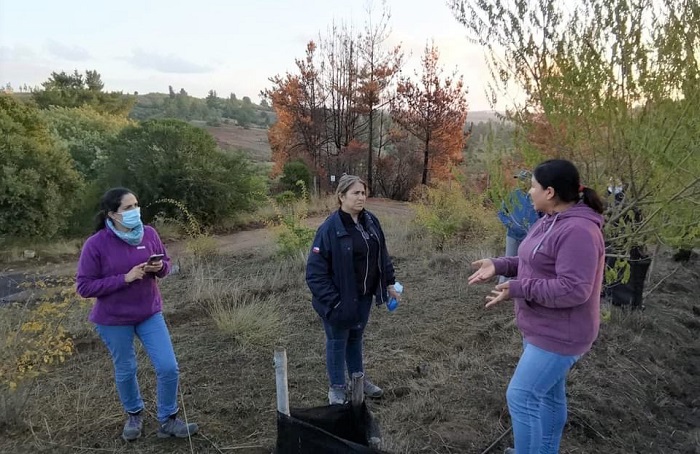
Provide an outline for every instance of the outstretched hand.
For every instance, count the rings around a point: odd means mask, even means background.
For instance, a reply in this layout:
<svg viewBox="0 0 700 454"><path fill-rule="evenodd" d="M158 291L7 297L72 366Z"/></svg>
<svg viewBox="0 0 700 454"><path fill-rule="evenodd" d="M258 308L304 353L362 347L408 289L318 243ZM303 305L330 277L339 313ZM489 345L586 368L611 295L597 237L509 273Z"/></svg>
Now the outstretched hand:
<svg viewBox="0 0 700 454"><path fill-rule="evenodd" d="M468 284L470 285L484 282L494 277L496 273L495 272L495 265L491 259L483 259L475 261L471 264L472 268L477 270L473 274L469 276L468 280Z"/></svg>
<svg viewBox="0 0 700 454"><path fill-rule="evenodd" d="M511 283L508 281L503 283L496 286L494 290L492 290L491 295L486 296L487 303L486 303L485 307L488 308L506 300L510 300L510 292L509 288Z"/></svg>

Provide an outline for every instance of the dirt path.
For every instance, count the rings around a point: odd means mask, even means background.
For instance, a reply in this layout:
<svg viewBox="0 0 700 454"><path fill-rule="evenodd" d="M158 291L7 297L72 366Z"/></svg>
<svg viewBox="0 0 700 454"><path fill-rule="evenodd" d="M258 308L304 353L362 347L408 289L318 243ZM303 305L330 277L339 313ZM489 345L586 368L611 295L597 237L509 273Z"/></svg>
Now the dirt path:
<svg viewBox="0 0 700 454"><path fill-rule="evenodd" d="M24 282L40 280L57 276L64 277L74 275L78 260L74 259L58 263L35 265L22 265L0 272L0 303L23 297L20 286ZM238 254L251 251L259 250L270 245L274 240L274 234L269 228L262 228L252 230L242 231L226 235L215 236L219 253ZM409 203L385 199L369 199L366 208L379 216L388 215L399 215L408 217L412 216L413 211ZM169 254L173 257L178 257L185 253L185 241L180 241L166 244ZM315 230L325 219L326 215L310 217L306 221L306 225Z"/></svg>

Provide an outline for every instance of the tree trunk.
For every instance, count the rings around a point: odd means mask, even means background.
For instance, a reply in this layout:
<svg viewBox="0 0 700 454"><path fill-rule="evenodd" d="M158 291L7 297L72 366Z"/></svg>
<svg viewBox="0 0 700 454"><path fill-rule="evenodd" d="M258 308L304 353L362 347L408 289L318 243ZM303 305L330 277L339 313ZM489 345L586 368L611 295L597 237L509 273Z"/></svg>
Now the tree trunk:
<svg viewBox="0 0 700 454"><path fill-rule="evenodd" d="M424 157L424 161L423 165L424 165L421 183L422 184L427 186L428 178L429 153L430 134L427 134L426 137L425 144Z"/></svg>
<svg viewBox="0 0 700 454"><path fill-rule="evenodd" d="M368 190L371 191L373 182L373 123L374 109L370 109L368 126L369 128L368 146L367 175L367 180Z"/></svg>

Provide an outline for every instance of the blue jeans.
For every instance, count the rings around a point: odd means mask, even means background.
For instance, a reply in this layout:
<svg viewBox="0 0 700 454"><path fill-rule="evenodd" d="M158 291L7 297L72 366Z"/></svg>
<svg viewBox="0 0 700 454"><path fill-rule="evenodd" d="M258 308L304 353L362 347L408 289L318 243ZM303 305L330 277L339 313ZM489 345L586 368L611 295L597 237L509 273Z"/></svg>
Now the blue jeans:
<svg viewBox="0 0 700 454"><path fill-rule="evenodd" d="M326 336L326 366L329 380L332 387L340 387L346 385L346 365L349 376L357 372L364 372L363 367L363 337L364 329L368 320L364 320L353 328L339 328L330 324L325 321L323 323ZM363 305L371 305L371 296L358 298L358 304Z"/></svg>
<svg viewBox="0 0 700 454"><path fill-rule="evenodd" d="M557 454L567 416L567 406L565 388L567 373L580 356L566 356L546 351L524 341L524 350L507 390L507 401L512 421L516 454Z"/></svg>
<svg viewBox="0 0 700 454"><path fill-rule="evenodd" d="M518 256L518 249L520 244L522 240L518 240L510 236L506 236L505 249L505 257ZM510 279L500 275L499 280L499 284L507 281Z"/></svg>
<svg viewBox="0 0 700 454"><path fill-rule="evenodd" d="M178 412L177 395L179 371L169 333L161 312L136 325L116 326L96 325L96 330L104 342L111 355L114 365L116 385L120 400L125 410L130 413L137 413L145 407L140 392L136 374L137 368L136 355L134 345L134 335L139 338L149 357L156 371L157 385L157 418L162 422Z"/></svg>

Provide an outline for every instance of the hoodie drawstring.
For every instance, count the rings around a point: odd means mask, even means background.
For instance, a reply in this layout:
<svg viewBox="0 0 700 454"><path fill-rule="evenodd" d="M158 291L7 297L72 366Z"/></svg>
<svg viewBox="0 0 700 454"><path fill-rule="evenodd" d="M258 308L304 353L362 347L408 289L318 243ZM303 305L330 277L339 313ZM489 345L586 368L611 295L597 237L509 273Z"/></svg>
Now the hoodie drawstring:
<svg viewBox="0 0 700 454"><path fill-rule="evenodd" d="M534 258L540 247L547 236L550 233L554 226L558 218L560 213L557 213L554 218L552 223L550 226L546 231L534 249L531 257Z"/></svg>

